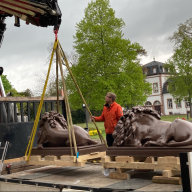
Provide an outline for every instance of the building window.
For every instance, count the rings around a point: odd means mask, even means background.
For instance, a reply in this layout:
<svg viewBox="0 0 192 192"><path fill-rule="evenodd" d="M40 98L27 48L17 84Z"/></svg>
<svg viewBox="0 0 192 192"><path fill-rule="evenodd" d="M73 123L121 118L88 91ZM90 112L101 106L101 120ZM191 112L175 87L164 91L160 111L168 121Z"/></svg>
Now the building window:
<svg viewBox="0 0 192 192"><path fill-rule="evenodd" d="M160 67L160 72L163 73L164 71L164 69L161 65Z"/></svg>
<svg viewBox="0 0 192 192"><path fill-rule="evenodd" d="M153 73L157 73L157 68L155 66L153 69Z"/></svg>
<svg viewBox="0 0 192 192"><path fill-rule="evenodd" d="M182 108L181 102L178 98L176 101L176 108Z"/></svg>
<svg viewBox="0 0 192 192"><path fill-rule="evenodd" d="M154 104L154 106L160 106L162 104L158 101L155 101Z"/></svg>
<svg viewBox="0 0 192 192"><path fill-rule="evenodd" d="M172 109L173 108L173 104L172 99L167 99L167 107L168 109Z"/></svg>
<svg viewBox="0 0 192 192"><path fill-rule="evenodd" d="M167 83L166 87L166 91L169 92L169 84Z"/></svg>
<svg viewBox="0 0 192 192"><path fill-rule="evenodd" d="M158 92L158 83L153 83L153 92L156 93Z"/></svg>
<svg viewBox="0 0 192 192"><path fill-rule="evenodd" d="M145 104L145 107L148 108L152 108L152 103L149 101L148 100Z"/></svg>
<svg viewBox="0 0 192 192"><path fill-rule="evenodd" d="M189 101L185 101L185 106L186 108L190 107L190 102Z"/></svg>

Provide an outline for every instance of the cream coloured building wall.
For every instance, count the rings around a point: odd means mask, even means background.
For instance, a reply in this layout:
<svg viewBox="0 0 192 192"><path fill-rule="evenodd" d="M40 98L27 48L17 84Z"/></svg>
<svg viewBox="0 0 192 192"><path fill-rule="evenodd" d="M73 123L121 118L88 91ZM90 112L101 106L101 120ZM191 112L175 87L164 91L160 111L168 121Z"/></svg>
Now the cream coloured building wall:
<svg viewBox="0 0 192 192"><path fill-rule="evenodd" d="M184 101L181 101L181 107L178 108L175 102L175 100L171 94L169 93L168 93L163 95L164 97L164 106L167 106L167 101L168 99L172 99L173 103L173 107L170 109L167 107L165 107L165 115L174 114L185 114L188 112L186 111L190 109L186 108L185 103Z"/></svg>
<svg viewBox="0 0 192 192"><path fill-rule="evenodd" d="M154 103L157 101L159 101L161 105L161 110L162 114L166 115L173 114L186 114L189 109L185 107L185 102L183 101L181 101L181 107L178 108L173 97L170 93L163 94L162 91L164 83L166 82L169 76L170 75L164 74L159 74L161 75L156 75L147 77L146 80L146 81L150 83L152 87L152 93L147 99L147 101L151 102L152 106L154 106ZM153 90L153 84L156 83L158 84L158 92L154 93ZM172 108L168 108L168 99L172 99ZM161 81L160 79L161 77Z"/></svg>

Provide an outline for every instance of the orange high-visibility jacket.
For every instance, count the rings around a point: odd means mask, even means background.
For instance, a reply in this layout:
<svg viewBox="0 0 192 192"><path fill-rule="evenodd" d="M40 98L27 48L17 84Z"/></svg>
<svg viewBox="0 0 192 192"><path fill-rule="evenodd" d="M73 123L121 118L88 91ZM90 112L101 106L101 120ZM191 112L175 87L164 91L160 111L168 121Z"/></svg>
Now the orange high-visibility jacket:
<svg viewBox="0 0 192 192"><path fill-rule="evenodd" d="M123 114L123 112L121 106L115 102L114 102L109 106L111 107L104 106L103 111L101 115L102 116L96 117L94 117L95 121L104 121L105 132L108 134L112 134L116 125L120 118Z"/></svg>

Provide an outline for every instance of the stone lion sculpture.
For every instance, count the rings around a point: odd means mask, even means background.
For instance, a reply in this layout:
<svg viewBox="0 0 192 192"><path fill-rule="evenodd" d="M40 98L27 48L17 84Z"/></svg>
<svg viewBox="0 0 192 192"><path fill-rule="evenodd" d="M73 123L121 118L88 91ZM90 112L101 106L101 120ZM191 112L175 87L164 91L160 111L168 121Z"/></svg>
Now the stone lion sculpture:
<svg viewBox="0 0 192 192"><path fill-rule="evenodd" d="M39 148L48 147L68 147L70 146L69 135L67 125L67 123L64 117L60 114L53 111L49 112L45 112L42 116L42 119L40 120L39 127L38 138L37 143ZM89 134L82 128L78 126L74 125L73 126L76 140L77 146L80 146L97 144L97 142L96 142L90 138Z"/></svg>
<svg viewBox="0 0 192 192"><path fill-rule="evenodd" d="M133 107L132 110L128 110L121 118L116 126L113 134L114 140L113 146L135 146L139 147L144 146L171 146L169 147L192 145L192 123L185 120L176 119L176 120L172 122L164 121L160 120L159 114L153 110L141 107Z"/></svg>

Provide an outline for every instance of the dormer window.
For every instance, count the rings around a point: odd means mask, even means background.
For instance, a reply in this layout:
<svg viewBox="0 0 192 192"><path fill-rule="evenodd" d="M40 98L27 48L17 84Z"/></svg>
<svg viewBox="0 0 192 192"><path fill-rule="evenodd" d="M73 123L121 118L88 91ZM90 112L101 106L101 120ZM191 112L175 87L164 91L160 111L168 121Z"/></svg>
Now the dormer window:
<svg viewBox="0 0 192 192"><path fill-rule="evenodd" d="M144 68L144 74L147 75L148 71L148 69L146 68Z"/></svg>

